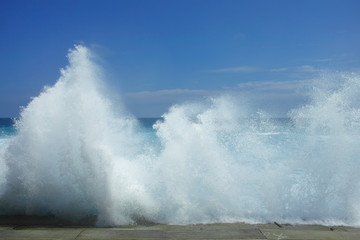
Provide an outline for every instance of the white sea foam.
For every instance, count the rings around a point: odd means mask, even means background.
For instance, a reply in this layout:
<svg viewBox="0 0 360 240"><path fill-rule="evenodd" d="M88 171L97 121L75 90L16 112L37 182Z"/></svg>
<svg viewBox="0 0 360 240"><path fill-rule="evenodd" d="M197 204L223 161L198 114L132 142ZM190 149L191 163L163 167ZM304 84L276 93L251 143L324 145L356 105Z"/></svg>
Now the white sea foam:
<svg viewBox="0 0 360 240"><path fill-rule="evenodd" d="M294 125L284 126L270 121L266 114L253 112L244 99L224 96L201 102L172 106L154 126L158 140L149 142L149 136L139 129L137 121L122 110L114 110L114 103L109 100L103 86L101 70L94 62L91 52L82 45L69 52L69 64L55 85L47 88L23 110L17 124L17 134L0 155L0 185L0 212L4 214L53 214L59 217L75 221L90 215L98 215L98 225L111 225L132 223L142 220L178 224L233 221L337 224L360 225L359 146L360 138L359 77L355 75L337 75L336 86L333 80L316 87L310 98L310 103L290 113Z"/></svg>

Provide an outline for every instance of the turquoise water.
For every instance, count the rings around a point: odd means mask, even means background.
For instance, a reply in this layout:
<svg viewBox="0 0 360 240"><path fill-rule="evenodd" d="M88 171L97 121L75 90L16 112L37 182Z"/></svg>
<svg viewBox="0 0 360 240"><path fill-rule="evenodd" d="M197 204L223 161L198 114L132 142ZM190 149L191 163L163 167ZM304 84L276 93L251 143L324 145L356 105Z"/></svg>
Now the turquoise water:
<svg viewBox="0 0 360 240"><path fill-rule="evenodd" d="M14 125L14 121L16 120L9 118L0 118L0 138L2 138L7 136L11 136L15 134L16 132Z"/></svg>

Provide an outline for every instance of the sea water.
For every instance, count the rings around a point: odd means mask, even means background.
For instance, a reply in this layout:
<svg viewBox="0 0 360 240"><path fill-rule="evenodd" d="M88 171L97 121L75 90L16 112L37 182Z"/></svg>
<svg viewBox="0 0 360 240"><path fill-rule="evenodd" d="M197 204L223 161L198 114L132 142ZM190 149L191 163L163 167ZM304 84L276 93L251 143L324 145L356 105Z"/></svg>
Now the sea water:
<svg viewBox="0 0 360 240"><path fill-rule="evenodd" d="M197 102L174 105L160 119L136 119L123 108L121 103L112 101L106 91L101 70L93 60L92 53L84 46L76 46L68 55L69 65L61 71L61 76L54 86L47 87L22 110L19 118L14 121L2 120L0 127L0 214L11 215L50 215L76 222L89 216L97 216L98 225L105 226L150 221L159 223L178 224L245 221L250 223L261 222L297 223L334 225L340 224L360 226L360 77L355 74L338 73L321 79L310 87L308 104L289 111L288 118L272 118L264 111L251 109L246 100L238 96L223 95Z"/></svg>

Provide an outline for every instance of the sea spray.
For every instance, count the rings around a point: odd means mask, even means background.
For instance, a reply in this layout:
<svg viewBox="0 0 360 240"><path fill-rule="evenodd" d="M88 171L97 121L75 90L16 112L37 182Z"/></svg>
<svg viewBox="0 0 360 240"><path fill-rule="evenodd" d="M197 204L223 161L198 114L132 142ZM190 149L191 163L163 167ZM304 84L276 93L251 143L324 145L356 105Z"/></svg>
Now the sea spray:
<svg viewBox="0 0 360 240"><path fill-rule="evenodd" d="M69 52L69 66L61 71L61 77L54 86L48 87L25 108L16 124L17 132L0 151L0 165L6 166L0 171L0 214L52 215L76 222L88 216L97 215L98 225L117 225L148 221L177 224L244 221L249 222L274 222L360 225L359 149L360 138L359 77L353 74L334 74L323 79L320 85L315 82L309 96L309 104L291 111L288 119L271 119L263 111L253 111L245 98L230 96L221 96L203 101L172 106L152 128L145 131L133 117L114 105L122 104L110 100L104 86L103 74L93 59L92 53L84 46L77 46Z"/></svg>
<svg viewBox="0 0 360 240"><path fill-rule="evenodd" d="M321 80L321 82L314 83L313 91L310 93L311 103L291 112L290 114L296 123L298 129L304 131L303 141L299 144L298 149L299 153L296 159L296 168L300 165L304 176L298 186L304 181L301 187L301 198L306 202L307 210L313 216L320 219L343 220L345 223L359 225L360 215L359 209L360 189L359 180L357 177L360 168L360 77L354 74L338 73ZM305 161L305 165L300 163Z"/></svg>
<svg viewBox="0 0 360 240"><path fill-rule="evenodd" d="M109 101L101 92L102 86L100 69L93 62L91 53L86 47L78 46L68 54L70 65L61 71L61 77L53 87L48 87L37 97L33 99L27 107L22 110L20 119L16 124L18 133L11 143L4 156L8 167L6 192L1 199L0 210L3 214L18 214L41 215L53 214L58 217L76 221L89 215L98 215L98 219L104 224L112 223L111 215L113 203L112 185L111 180L117 175L113 173L113 169L119 165L115 162L120 160L122 165L130 165L129 158L140 144L133 133L133 128L136 124L135 120L126 115L115 117ZM123 178L117 187L121 190L132 192L133 181L127 180L127 176L142 166L138 164L132 168L123 169ZM123 222L130 221L129 213ZM130 199L133 204L137 199ZM124 202L129 200L125 195ZM125 213L120 212L118 218Z"/></svg>
<svg viewBox="0 0 360 240"><path fill-rule="evenodd" d="M244 186L249 183L253 185L262 180L261 174L256 174L246 177L248 168L253 168L251 158L255 158L259 161L266 161L266 157L272 154L270 149L260 141L260 137L245 128L252 126L246 118L249 113L241 111L229 96L215 99L211 99L208 103L198 104L181 105L172 107L168 113L164 115L164 121L156 124L157 133L162 143L162 150L158 160L163 168L162 175L167 190L164 196L164 203L170 202L171 209L166 210L168 222L178 223L212 222L216 221L220 222L238 219L239 215L244 217L249 209L247 206L248 202L261 198L254 197L259 193L255 185L253 189L249 184L245 189ZM268 167L259 164L258 172L262 172ZM257 145L256 149L242 147L247 145ZM249 198L247 192L251 189L253 198Z"/></svg>

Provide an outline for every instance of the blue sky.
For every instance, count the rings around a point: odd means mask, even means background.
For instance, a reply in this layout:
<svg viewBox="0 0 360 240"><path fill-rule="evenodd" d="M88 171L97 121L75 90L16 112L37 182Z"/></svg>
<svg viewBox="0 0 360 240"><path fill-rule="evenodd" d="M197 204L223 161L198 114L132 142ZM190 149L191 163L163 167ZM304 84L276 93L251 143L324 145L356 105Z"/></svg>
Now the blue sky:
<svg viewBox="0 0 360 240"><path fill-rule="evenodd" d="M66 53L76 44L83 43L94 51L102 58L107 76L107 84L119 94L130 112L139 117L161 116L171 104L227 93L247 95L257 103L259 108L271 111L276 115L284 115L291 108L305 102L304 83L322 73L335 71L360 72L360 1L318 1L314 0L308 1L264 1L214 1L210 0L148 1L131 0L125 1L37 1L1 0L0 8L0 117L11 117L18 116L20 106L24 106L30 101L30 97L37 96L44 86L54 84L60 75L59 69L67 65Z"/></svg>

